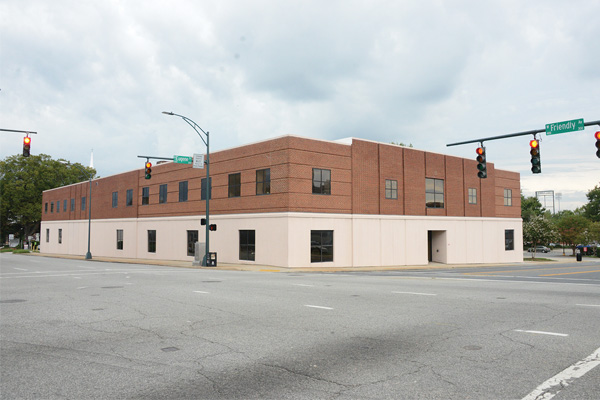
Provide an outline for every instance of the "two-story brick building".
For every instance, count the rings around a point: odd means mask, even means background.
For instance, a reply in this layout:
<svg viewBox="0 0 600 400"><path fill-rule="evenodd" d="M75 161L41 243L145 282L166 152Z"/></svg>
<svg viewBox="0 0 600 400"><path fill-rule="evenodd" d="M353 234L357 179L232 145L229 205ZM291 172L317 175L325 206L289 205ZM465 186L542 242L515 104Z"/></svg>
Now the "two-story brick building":
<svg viewBox="0 0 600 400"><path fill-rule="evenodd" d="M210 191L206 191L206 171L187 165L168 163L153 166L151 179L147 180L142 169L92 180L92 254L99 256L151 259L193 260L194 241L204 242L204 228L199 221L205 217L205 198L210 195L210 222L217 224L217 231L210 233L210 249L218 253L219 263L254 263L277 266L304 267L317 265L358 266L424 265L430 261L448 264L514 262L522 261L522 221L520 217L520 178L518 173L498 170L488 162L488 179L477 179L476 161L399 146L352 138L334 142L286 136L210 154ZM87 251L88 181L43 192L41 252L46 253L83 254Z"/></svg>

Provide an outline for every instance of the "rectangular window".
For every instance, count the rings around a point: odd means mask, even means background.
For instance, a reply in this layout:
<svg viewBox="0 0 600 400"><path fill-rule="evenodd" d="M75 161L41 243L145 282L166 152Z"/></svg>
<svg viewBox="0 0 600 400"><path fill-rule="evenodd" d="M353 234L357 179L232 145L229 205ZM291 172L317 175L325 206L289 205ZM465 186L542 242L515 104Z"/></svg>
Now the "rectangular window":
<svg viewBox="0 0 600 400"><path fill-rule="evenodd" d="M67 212L67 201L65 198L63 201L63 212Z"/></svg>
<svg viewBox="0 0 600 400"><path fill-rule="evenodd" d="M156 230L148 230L148 252L151 253L156 253Z"/></svg>
<svg viewBox="0 0 600 400"><path fill-rule="evenodd" d="M188 181L181 181L183 182L179 182L179 202L186 202L188 199Z"/></svg>
<svg viewBox="0 0 600 400"><path fill-rule="evenodd" d="M57 201L56 204L56 212L59 213L60 213L60 201Z"/></svg>
<svg viewBox="0 0 600 400"><path fill-rule="evenodd" d="M195 243L198 242L198 230L187 230L187 255L190 256L195 256Z"/></svg>
<svg viewBox="0 0 600 400"><path fill-rule="evenodd" d="M62 242L62 229L58 229L58 243L61 244Z"/></svg>
<svg viewBox="0 0 600 400"><path fill-rule="evenodd" d="M128 189L126 192L126 206L132 206L133 204L133 189Z"/></svg>
<svg viewBox="0 0 600 400"><path fill-rule="evenodd" d="M505 250L507 251L514 250L514 230L505 230Z"/></svg>
<svg viewBox="0 0 600 400"><path fill-rule="evenodd" d="M112 192L112 208L117 208L118 206L118 192Z"/></svg>
<svg viewBox="0 0 600 400"><path fill-rule="evenodd" d="M504 206L512 206L512 190L510 189L504 189Z"/></svg>
<svg viewBox="0 0 600 400"><path fill-rule="evenodd" d="M86 207L86 197L82 197L81 200L81 211L85 211Z"/></svg>
<svg viewBox="0 0 600 400"><path fill-rule="evenodd" d="M333 230L311 230L311 263L320 262L333 262Z"/></svg>
<svg viewBox="0 0 600 400"><path fill-rule="evenodd" d="M46 229L46 241L48 244L49 240L50 234L50 229Z"/></svg>
<svg viewBox="0 0 600 400"><path fill-rule="evenodd" d="M477 204L477 189L475 188L469 188L468 191L468 203L471 204Z"/></svg>
<svg viewBox="0 0 600 400"><path fill-rule="evenodd" d="M313 181L312 194L318 194L331 195L331 170L313 168Z"/></svg>
<svg viewBox="0 0 600 400"><path fill-rule="evenodd" d="M71 200L71 204L70 211L75 211L75 200L73 197Z"/></svg>
<svg viewBox="0 0 600 400"><path fill-rule="evenodd" d="M117 229L116 234L117 238L116 243L116 249L119 250L123 250L123 230L119 229Z"/></svg>
<svg viewBox="0 0 600 400"><path fill-rule="evenodd" d="M430 178L426 178L426 208L444 208L444 180Z"/></svg>
<svg viewBox="0 0 600 400"><path fill-rule="evenodd" d="M255 261L255 230L239 230L239 260Z"/></svg>
<svg viewBox="0 0 600 400"><path fill-rule="evenodd" d="M388 199L397 199L397 182L396 180L392 180L386 179L385 184L385 198Z"/></svg>
<svg viewBox="0 0 600 400"><path fill-rule="evenodd" d="M50 202L50 212L53 213L54 211L54 202Z"/></svg>
<svg viewBox="0 0 600 400"><path fill-rule="evenodd" d="M202 178L201 181L201 200L206 200L206 178ZM212 178L213 177L209 178L209 200L212 199Z"/></svg>
<svg viewBox="0 0 600 400"><path fill-rule="evenodd" d="M259 195L270 194L270 169L265 169L261 170L256 170L256 194Z"/></svg>
<svg viewBox="0 0 600 400"><path fill-rule="evenodd" d="M45 206L45 208L44 209L46 214L48 211L48 204L46 201Z"/></svg>
<svg viewBox="0 0 600 400"><path fill-rule="evenodd" d="M149 203L149 187L143 187L142 190L142 205L148 205Z"/></svg>
<svg viewBox="0 0 600 400"><path fill-rule="evenodd" d="M240 197L241 195L241 173L234 173L236 174L231 174L229 175L228 184L228 197Z"/></svg>
<svg viewBox="0 0 600 400"><path fill-rule="evenodd" d="M162 204L167 202L167 193L168 185L166 184L161 184L159 188L159 203Z"/></svg>

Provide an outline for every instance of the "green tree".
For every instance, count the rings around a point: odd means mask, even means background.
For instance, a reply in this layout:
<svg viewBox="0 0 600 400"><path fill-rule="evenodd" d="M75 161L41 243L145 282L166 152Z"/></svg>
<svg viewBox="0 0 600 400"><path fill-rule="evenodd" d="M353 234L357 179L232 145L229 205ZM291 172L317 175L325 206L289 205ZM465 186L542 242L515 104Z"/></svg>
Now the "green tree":
<svg viewBox="0 0 600 400"><path fill-rule="evenodd" d="M24 157L20 155L10 156L0 161L0 237L4 241L9 233L17 234L22 237L30 236L39 231L42 209L42 192L54 188L87 180L90 175L95 176L96 172L93 168L85 167L80 164L63 164L64 160L53 160L49 155L41 154Z"/></svg>
<svg viewBox="0 0 600 400"><path fill-rule="evenodd" d="M547 244L558 239L558 233L554 224L552 221L541 216L532 216L528 221L523 223L523 231L524 241L532 243L532 258L535 258L536 250L535 252L537 244Z"/></svg>
<svg viewBox="0 0 600 400"><path fill-rule="evenodd" d="M561 242L571 247L574 255L577 244L584 242L587 238L585 236L588 230L590 223L584 216L573 213L565 213L558 218L557 227L561 240Z"/></svg>
<svg viewBox="0 0 600 400"><path fill-rule="evenodd" d="M586 195L588 199L588 203L583 206L583 213L585 217L594 222L600 222L600 186L595 186L593 190L592 188Z"/></svg>
<svg viewBox="0 0 600 400"><path fill-rule="evenodd" d="M542 216L546 210L542 206L539 200L535 197L525 197L521 194L521 212L522 218L524 222L528 222L532 217L537 216Z"/></svg>

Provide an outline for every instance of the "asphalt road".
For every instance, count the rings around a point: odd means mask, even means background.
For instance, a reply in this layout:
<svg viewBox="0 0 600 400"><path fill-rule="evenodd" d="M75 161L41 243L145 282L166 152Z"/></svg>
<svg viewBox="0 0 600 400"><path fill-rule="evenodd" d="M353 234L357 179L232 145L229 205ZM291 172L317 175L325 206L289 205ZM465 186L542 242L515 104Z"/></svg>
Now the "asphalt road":
<svg viewBox="0 0 600 400"><path fill-rule="evenodd" d="M600 276L600 263L575 263L567 265L552 263L418 271L343 273L307 273L200 270L141 265L117 264L4 254L0 256L0 391L2 398L52 399L127 398L166 399L532 399L546 391L557 399L597 399L600 392Z"/></svg>

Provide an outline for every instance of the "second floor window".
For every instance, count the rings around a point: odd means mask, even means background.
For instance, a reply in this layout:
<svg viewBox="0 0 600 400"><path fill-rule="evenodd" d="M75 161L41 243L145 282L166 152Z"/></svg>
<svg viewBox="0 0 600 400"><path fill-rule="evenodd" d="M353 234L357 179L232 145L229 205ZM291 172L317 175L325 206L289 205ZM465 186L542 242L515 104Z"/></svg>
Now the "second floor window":
<svg viewBox="0 0 600 400"><path fill-rule="evenodd" d="M256 170L256 195L270 194L270 169L265 169L261 170Z"/></svg>
<svg viewBox="0 0 600 400"><path fill-rule="evenodd" d="M143 187L142 190L142 205L148 205L149 203L149 187Z"/></svg>
<svg viewBox="0 0 600 400"><path fill-rule="evenodd" d="M133 204L133 189L128 189L126 193L126 206L132 206Z"/></svg>
<svg viewBox="0 0 600 400"><path fill-rule="evenodd" d="M118 192L113 192L112 195L112 208L117 208L118 204Z"/></svg>
<svg viewBox="0 0 600 400"><path fill-rule="evenodd" d="M385 198L388 199L397 199L397 182L396 180L392 180L386 179L385 184Z"/></svg>
<svg viewBox="0 0 600 400"><path fill-rule="evenodd" d="M426 178L426 208L444 208L444 180L430 178Z"/></svg>
<svg viewBox="0 0 600 400"><path fill-rule="evenodd" d="M81 211L85 211L86 207L86 197L82 197L81 200Z"/></svg>
<svg viewBox="0 0 600 400"><path fill-rule="evenodd" d="M166 203L167 201L167 188L168 188L167 184L161 184L159 190L159 203Z"/></svg>
<svg viewBox="0 0 600 400"><path fill-rule="evenodd" d="M321 169L313 168L312 191L313 194L318 194L331 195L331 171L326 169Z"/></svg>
<svg viewBox="0 0 600 400"><path fill-rule="evenodd" d="M468 191L468 203L471 204L477 204L477 189L473 188L469 188Z"/></svg>
<svg viewBox="0 0 600 400"><path fill-rule="evenodd" d="M233 174L230 174L229 177L228 193L228 197L240 197L241 195L241 173L237 173Z"/></svg>
<svg viewBox="0 0 600 400"><path fill-rule="evenodd" d="M504 206L512 206L512 190L510 189L504 189Z"/></svg>
<svg viewBox="0 0 600 400"><path fill-rule="evenodd" d="M71 212L75 211L75 200L73 197L71 200L71 204L70 211L73 211Z"/></svg>
<svg viewBox="0 0 600 400"><path fill-rule="evenodd" d="M188 201L188 181L181 181L183 182L179 182L179 202L184 202Z"/></svg>

